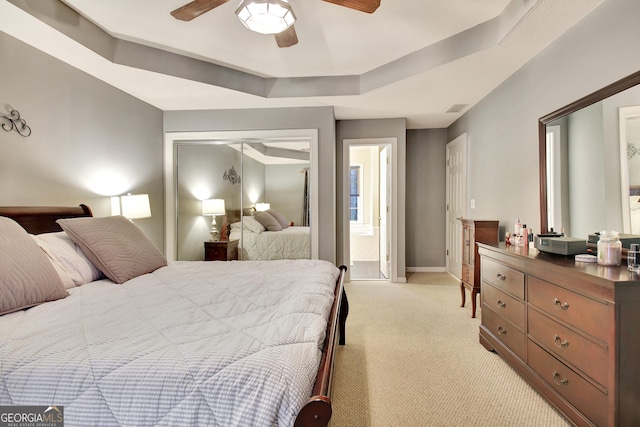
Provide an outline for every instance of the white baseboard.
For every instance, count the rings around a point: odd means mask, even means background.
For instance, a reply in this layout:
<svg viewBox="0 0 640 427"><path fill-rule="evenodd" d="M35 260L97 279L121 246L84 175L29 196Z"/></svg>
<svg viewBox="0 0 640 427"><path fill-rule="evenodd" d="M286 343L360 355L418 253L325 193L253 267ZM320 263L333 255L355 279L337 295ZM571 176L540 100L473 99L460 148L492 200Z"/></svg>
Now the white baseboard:
<svg viewBox="0 0 640 427"><path fill-rule="evenodd" d="M446 272L446 267L406 267L406 272L436 272L440 273L442 272Z"/></svg>

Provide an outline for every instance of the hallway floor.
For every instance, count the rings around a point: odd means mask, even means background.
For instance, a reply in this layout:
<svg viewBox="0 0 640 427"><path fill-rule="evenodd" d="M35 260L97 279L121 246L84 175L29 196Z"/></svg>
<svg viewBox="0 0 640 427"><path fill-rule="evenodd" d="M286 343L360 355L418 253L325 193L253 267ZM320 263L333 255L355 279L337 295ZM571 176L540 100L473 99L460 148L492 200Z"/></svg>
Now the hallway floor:
<svg viewBox="0 0 640 427"><path fill-rule="evenodd" d="M382 274L379 269L379 261L353 261L350 269L351 271L350 276L352 280L371 280L386 279Z"/></svg>

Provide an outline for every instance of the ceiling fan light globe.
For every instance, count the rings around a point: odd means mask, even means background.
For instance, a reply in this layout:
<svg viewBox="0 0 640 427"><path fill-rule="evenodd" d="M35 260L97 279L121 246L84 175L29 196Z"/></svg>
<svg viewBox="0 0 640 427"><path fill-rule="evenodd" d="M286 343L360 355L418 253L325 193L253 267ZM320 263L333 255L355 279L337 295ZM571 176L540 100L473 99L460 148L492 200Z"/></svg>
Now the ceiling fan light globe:
<svg viewBox="0 0 640 427"><path fill-rule="evenodd" d="M288 2L283 0L243 0L237 8L235 13L244 25L251 30L263 34L277 34L283 32L295 22L296 18Z"/></svg>

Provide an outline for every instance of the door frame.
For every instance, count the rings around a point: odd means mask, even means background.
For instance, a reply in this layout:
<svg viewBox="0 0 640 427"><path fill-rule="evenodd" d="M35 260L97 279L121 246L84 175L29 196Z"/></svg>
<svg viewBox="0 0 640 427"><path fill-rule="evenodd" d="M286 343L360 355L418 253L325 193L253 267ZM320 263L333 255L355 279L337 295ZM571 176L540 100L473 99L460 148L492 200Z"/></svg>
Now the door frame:
<svg viewBox="0 0 640 427"><path fill-rule="evenodd" d="M349 201L349 177L350 155L350 147L355 145L366 146L382 146L387 145L391 147L390 157L391 181L388 185L390 186L391 192L390 210L389 215L391 219L391 230L387 230L391 248L390 255L391 271L390 278L384 280L395 282L404 282L404 275L402 279L398 275L397 257L398 245L398 223L397 219L398 205L398 139L395 137L381 138L343 139L343 192L342 196L344 209L340 214L342 219L343 231L343 260L346 265L350 265L350 224L348 211ZM350 282L350 272L347 270L345 281Z"/></svg>

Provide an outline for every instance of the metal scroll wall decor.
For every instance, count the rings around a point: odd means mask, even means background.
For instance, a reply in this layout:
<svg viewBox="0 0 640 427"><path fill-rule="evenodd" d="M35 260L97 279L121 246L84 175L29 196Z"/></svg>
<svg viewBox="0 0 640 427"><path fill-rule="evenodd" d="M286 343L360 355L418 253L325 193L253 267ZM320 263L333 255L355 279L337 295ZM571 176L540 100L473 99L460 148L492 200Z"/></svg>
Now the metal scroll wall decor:
<svg viewBox="0 0 640 427"><path fill-rule="evenodd" d="M234 185L241 182L241 177L238 175L233 166L231 166L231 168L225 171L223 175L223 180L227 180L228 181L233 185Z"/></svg>
<svg viewBox="0 0 640 427"><path fill-rule="evenodd" d="M2 129L8 132L14 130L20 135L24 137L28 137L31 133L31 128L27 125L25 120L20 117L20 113L16 110L11 110L8 116L6 115L0 115L0 121Z"/></svg>

